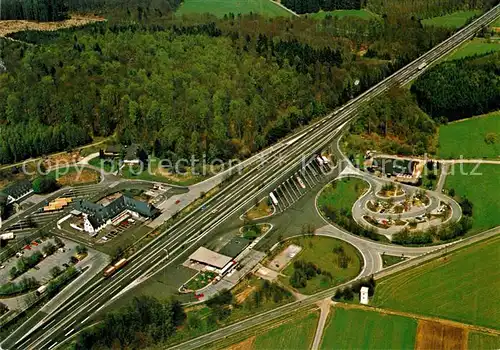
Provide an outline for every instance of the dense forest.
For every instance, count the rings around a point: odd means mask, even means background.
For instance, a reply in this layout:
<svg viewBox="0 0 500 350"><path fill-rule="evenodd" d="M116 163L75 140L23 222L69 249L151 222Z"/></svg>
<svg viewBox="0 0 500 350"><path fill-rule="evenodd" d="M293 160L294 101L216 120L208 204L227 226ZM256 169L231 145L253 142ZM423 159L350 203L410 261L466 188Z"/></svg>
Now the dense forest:
<svg viewBox="0 0 500 350"><path fill-rule="evenodd" d="M160 157L171 158L207 154L209 158L244 157L281 138L295 128L323 115L374 84L451 34L449 29L425 28L413 19L361 21L330 19L322 21L322 26L312 19L263 18L253 15L220 19L168 19L154 11L144 12L136 8L123 15L136 23L122 24L98 23L79 29L68 29L55 32L22 32L11 36L36 45L25 45L2 40L0 56L9 71L0 76L0 164L66 149L88 142L93 137L115 134L122 143L140 142ZM369 57L361 56L365 48ZM362 33L350 30L358 27Z"/></svg>
<svg viewBox="0 0 500 350"><path fill-rule="evenodd" d="M3 0L0 5L1 9L0 14L0 20L23 20L52 21L60 21L68 18L68 13L67 0Z"/></svg>
<svg viewBox="0 0 500 350"><path fill-rule="evenodd" d="M412 86L411 90L415 95L421 108L436 120L445 121L451 121L463 118L486 113L493 110L497 110L500 106L500 85L499 81L500 71L500 54L495 53L482 56L444 62L424 73Z"/></svg>
<svg viewBox="0 0 500 350"><path fill-rule="evenodd" d="M417 106L413 97L407 90L400 88L394 88L385 94L375 99L360 113L360 117L351 125L350 132L346 137L350 154L364 154L365 150L374 149L390 154L421 155L427 152L433 153L436 147L435 136L437 130L435 122Z"/></svg>
<svg viewBox="0 0 500 350"><path fill-rule="evenodd" d="M314 13L320 10L326 11L330 11L342 9L360 9L362 4L362 0L282 0L281 3L286 7L299 14L310 13Z"/></svg>

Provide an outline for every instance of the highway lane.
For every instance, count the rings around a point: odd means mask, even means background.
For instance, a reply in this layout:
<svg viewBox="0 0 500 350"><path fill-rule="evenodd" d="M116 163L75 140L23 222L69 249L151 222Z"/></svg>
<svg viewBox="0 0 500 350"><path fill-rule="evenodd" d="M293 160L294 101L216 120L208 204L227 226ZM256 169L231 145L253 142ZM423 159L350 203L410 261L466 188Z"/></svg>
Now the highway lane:
<svg viewBox="0 0 500 350"><path fill-rule="evenodd" d="M124 270L114 280L96 281L95 286L91 286L76 300L83 301L82 307L77 309L77 313L92 314L96 301L90 302L83 300L88 293L106 288L105 292L100 294L103 300L112 292L131 281L146 268L161 264L165 261L165 256L160 256L165 247L174 249L177 254L174 259L186 252L181 242L190 241L194 245L207 234L211 232L221 222L239 210L255 196L262 193L267 189L262 185L266 180L277 181L281 169L285 171L296 166L279 165L279 160L272 158L257 171L250 167L249 171L234 181L234 186L230 186L219 195L212 199L217 205L220 214L216 215L194 211L190 219L196 218L194 226L189 224L187 219L179 222L175 228L165 231L161 237L135 257L137 262L132 261L130 268ZM283 146L284 151L292 155L286 156L285 162L292 162L301 159L301 154L312 154L330 141L332 129L351 119L359 104L373 98L393 85L411 78L421 73L417 67L422 58L420 58L377 85L321 121L312 125L299 133L296 137L288 139L288 143ZM467 32L461 31L422 57L430 61L441 56L470 36L479 28L486 23L497 17L498 7L469 26ZM52 331L49 336L45 336L37 342L18 345L40 345L47 348L57 332L64 331L63 326L67 324L54 318L55 327L51 327ZM223 202L225 196L239 186L245 189L244 197L233 204L227 204ZM248 187L241 185L247 182L251 187L264 188L259 191L254 189L248 192ZM165 238L176 229L180 229L173 233L174 240L170 241L171 237ZM208 231L201 233L196 230L204 226ZM234 197L240 197L242 192L236 190ZM30 339L37 338L34 332ZM182 229L181 224L189 226ZM102 301L97 298L97 305ZM67 312L68 308L60 310ZM262 171L265 175L259 176Z"/></svg>

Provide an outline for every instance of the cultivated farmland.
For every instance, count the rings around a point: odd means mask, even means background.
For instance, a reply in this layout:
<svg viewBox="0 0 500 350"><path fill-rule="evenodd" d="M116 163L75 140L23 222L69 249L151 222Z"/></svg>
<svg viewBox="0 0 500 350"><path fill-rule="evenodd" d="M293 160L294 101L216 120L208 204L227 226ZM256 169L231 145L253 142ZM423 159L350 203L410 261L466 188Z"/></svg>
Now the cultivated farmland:
<svg viewBox="0 0 500 350"><path fill-rule="evenodd" d="M477 349L487 350L500 349L500 336L498 336L482 333L470 332L468 338L468 348L472 350Z"/></svg>
<svg viewBox="0 0 500 350"><path fill-rule="evenodd" d="M497 297L500 286L500 236L482 243L477 244L421 266L387 278L379 281L373 302L375 306L433 316L446 318L466 323L495 328L500 328L500 298Z"/></svg>
<svg viewBox="0 0 500 350"><path fill-rule="evenodd" d="M177 15L199 14L208 13L215 15L218 17L222 17L226 14L232 13L236 15L241 14L256 13L270 17L283 16L288 17L292 14L278 5L271 0L240 0L236 1L226 0L185 0L176 12Z"/></svg>
<svg viewBox="0 0 500 350"><path fill-rule="evenodd" d="M449 14L442 16L430 18L422 20L422 24L428 26L433 26L453 28L458 28L462 27L466 24L468 19L480 14L482 12L478 10L473 10L471 11L459 11Z"/></svg>
<svg viewBox="0 0 500 350"><path fill-rule="evenodd" d="M482 164L478 167L474 164L457 164L450 170L454 172L446 177L446 189L454 189L457 196L466 196L473 204L473 225L469 235L487 229L500 225L500 217L498 214L500 211L500 198L497 194L500 176L500 165L492 164Z"/></svg>
<svg viewBox="0 0 500 350"><path fill-rule="evenodd" d="M413 319L400 316L387 315L376 312L353 309L334 308L330 321L325 329L321 346L321 349L413 349L416 335L417 321Z"/></svg>
<svg viewBox="0 0 500 350"><path fill-rule="evenodd" d="M500 154L500 112L495 112L483 116L466 119L440 126L439 131L439 142L438 157L445 159L458 159L462 157L466 159L480 159L484 157L497 159ZM498 47L500 50L500 43Z"/></svg>
<svg viewBox="0 0 500 350"><path fill-rule="evenodd" d="M467 336L465 329L451 326L438 322L422 320L418 321L417 338L415 348L416 350L437 349L462 349L466 348Z"/></svg>

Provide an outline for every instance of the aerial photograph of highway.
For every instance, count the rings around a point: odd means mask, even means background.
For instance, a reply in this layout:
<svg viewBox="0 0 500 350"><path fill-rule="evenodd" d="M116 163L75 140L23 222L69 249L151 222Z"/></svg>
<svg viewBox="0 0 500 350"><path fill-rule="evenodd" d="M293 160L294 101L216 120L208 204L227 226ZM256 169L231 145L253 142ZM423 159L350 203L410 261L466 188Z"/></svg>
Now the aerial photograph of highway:
<svg viewBox="0 0 500 350"><path fill-rule="evenodd" d="M500 0L0 0L0 350L175 349L275 350L364 349L469 350L500 349Z"/></svg>

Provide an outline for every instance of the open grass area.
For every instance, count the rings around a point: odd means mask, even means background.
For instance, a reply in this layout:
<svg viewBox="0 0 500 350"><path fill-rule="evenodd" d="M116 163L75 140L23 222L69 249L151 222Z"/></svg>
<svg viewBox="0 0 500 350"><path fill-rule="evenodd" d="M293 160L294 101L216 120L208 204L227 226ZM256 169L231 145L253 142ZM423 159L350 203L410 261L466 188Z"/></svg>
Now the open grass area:
<svg viewBox="0 0 500 350"><path fill-rule="evenodd" d="M447 60L455 60L473 56L480 55L500 50L500 42L497 40L489 40L482 38L475 38L468 41L462 45L447 58Z"/></svg>
<svg viewBox="0 0 500 350"><path fill-rule="evenodd" d="M291 286L289 277L293 275L295 269L293 265L295 261L301 260L305 262L310 262L314 264L324 272L329 272L332 276L331 280L323 274L319 274L308 280L305 287L296 289L303 294L312 294L322 290L330 288L355 278L361 270L362 261L359 252L351 245L343 241L332 238L320 236L307 236L297 238L287 241L287 244L294 244L303 247L301 251L282 272L288 277L280 277L281 282L288 286ZM341 254L333 251L341 247L347 258L348 263L346 268L341 267Z"/></svg>
<svg viewBox="0 0 500 350"><path fill-rule="evenodd" d="M456 164L449 170L453 172L447 176L445 186L447 190L454 189L457 196L466 196L473 204L473 223L471 231L468 234L476 233L500 225L500 197L498 194L500 174L500 165L492 164L481 164L476 170L476 164Z"/></svg>
<svg viewBox="0 0 500 350"><path fill-rule="evenodd" d="M500 287L500 237L496 237L485 242L474 245L423 265L389 277L378 282L377 289L372 304L376 306L432 316L447 318L461 322L500 329L500 299L497 294Z"/></svg>
<svg viewBox="0 0 500 350"><path fill-rule="evenodd" d="M406 258L400 256L396 256L384 254L382 255L383 267L387 267L393 265L402 261L406 260Z"/></svg>
<svg viewBox="0 0 500 350"><path fill-rule="evenodd" d="M162 182L182 186L188 186L202 181L208 177L201 175L193 174L187 167L184 174L173 174L160 166L160 160L156 158L151 158L147 166L143 169L139 166L131 166L127 165L120 169L119 175L125 178L131 179ZM102 169L106 172L111 173L118 171L120 167L118 159L101 159L97 157L90 160L89 164L98 168Z"/></svg>
<svg viewBox="0 0 500 350"><path fill-rule="evenodd" d="M462 157L466 159L475 159L488 158L497 159L500 155L500 112L495 112L483 116L471 118L455 122L440 126L439 131L439 142L438 157L446 159L458 159Z"/></svg>
<svg viewBox="0 0 500 350"><path fill-rule="evenodd" d="M257 204L259 205L254 206L249 210L245 213L244 218L251 220L259 219L270 215L273 213L273 209L272 205L269 205L269 201L268 197L266 197Z"/></svg>
<svg viewBox="0 0 500 350"><path fill-rule="evenodd" d="M356 200L365 193L369 186L366 181L356 178L346 178L337 180L330 183L325 187L318 198L318 205L320 208L330 205L340 210L346 210L350 213Z"/></svg>
<svg viewBox="0 0 500 350"><path fill-rule="evenodd" d="M470 332L468 336L468 349L472 350L476 349L487 350L500 349L500 336L498 336L482 333L474 332Z"/></svg>
<svg viewBox="0 0 500 350"><path fill-rule="evenodd" d="M328 16L331 16L339 18L350 17L355 17L367 20L378 17L377 15L367 10L362 9L360 10L346 10L324 11L320 11L316 13L311 13L307 14L307 16L314 19L319 19L317 20L323 19Z"/></svg>
<svg viewBox="0 0 500 350"><path fill-rule="evenodd" d="M322 342L321 349L414 349L415 339L416 335L417 321L413 319L400 316L391 315L387 315L376 312L353 309L334 308L329 324L325 328Z"/></svg>
<svg viewBox="0 0 500 350"><path fill-rule="evenodd" d="M468 11L459 11L449 14L442 16L430 18L422 20L422 24L425 26L433 26L453 28L458 28L463 27L466 23L468 19L481 14L481 10L472 10Z"/></svg>
<svg viewBox="0 0 500 350"><path fill-rule="evenodd" d="M61 186L72 186L92 184L98 183L100 180L100 174L96 171L92 169L86 168L76 167L72 167L59 169L49 172L48 176L54 177Z"/></svg>
<svg viewBox="0 0 500 350"><path fill-rule="evenodd" d="M252 349L303 349L305 350L310 349L314 336L319 316L318 312L312 312L303 317L296 317L292 319L292 321L282 324L277 327L257 336L253 345Z"/></svg>
<svg viewBox="0 0 500 350"><path fill-rule="evenodd" d="M271 0L240 0L236 1L226 0L185 0L175 13L179 16L184 15L209 13L217 16L218 17L222 17L226 14L233 13L234 15L241 14L255 13L271 17L275 17L279 16L290 17L291 13L278 5Z"/></svg>

